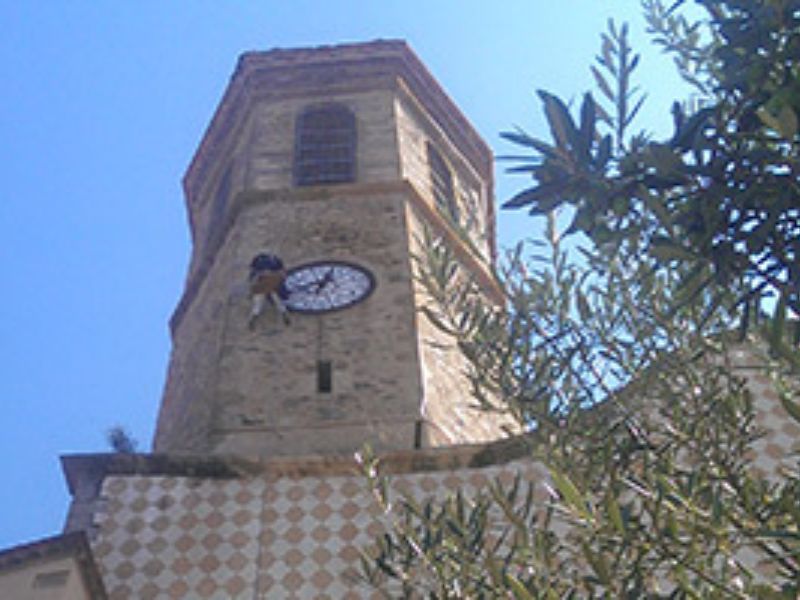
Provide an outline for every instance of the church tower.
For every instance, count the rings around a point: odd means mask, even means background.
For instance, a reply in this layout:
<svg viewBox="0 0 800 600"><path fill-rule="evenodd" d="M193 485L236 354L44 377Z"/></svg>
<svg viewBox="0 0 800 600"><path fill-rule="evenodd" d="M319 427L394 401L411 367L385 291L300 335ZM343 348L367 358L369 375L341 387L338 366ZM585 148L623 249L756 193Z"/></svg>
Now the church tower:
<svg viewBox="0 0 800 600"><path fill-rule="evenodd" d="M171 322L174 345L152 453L71 454L61 460L72 499L63 536L0 553L0 597L23 597L15 590L60 585L83 578L85 599L134 599L372 598L376 592L357 578L360 558L398 514L381 511L351 452L367 441L376 448L382 474L390 475L391 496L440 500L454 493L472 499L494 481L544 482L550 475L531 455L527 438L504 438L501 420L472 408L461 355L419 310L428 301L414 274L425 231L447 244L463 270L479 282L488 301L503 302L491 273L494 256L491 152L404 42L380 41L364 44L246 54L242 59L184 180L193 247L185 289ZM769 377L751 381L767 434L756 451L764 471L776 470L796 437ZM249 274L252 259L265 251L279 256L285 264L289 325L270 307L252 322ZM547 502L546 485L534 502Z"/></svg>
<svg viewBox="0 0 800 600"><path fill-rule="evenodd" d="M184 179L193 247L184 293L172 318L173 349L154 445L154 452L262 456L350 453L366 441L382 451L490 441L502 435L499 421L472 408L461 357L419 311L425 296L414 278L414 258L425 230L448 243L462 266L481 283L488 298L499 298L491 272L495 252L491 151L405 43L399 41L380 41L364 44L244 54ZM280 257L286 266L290 325L283 324L277 310L268 310L248 328L251 305L247 275L251 259L264 250Z"/></svg>

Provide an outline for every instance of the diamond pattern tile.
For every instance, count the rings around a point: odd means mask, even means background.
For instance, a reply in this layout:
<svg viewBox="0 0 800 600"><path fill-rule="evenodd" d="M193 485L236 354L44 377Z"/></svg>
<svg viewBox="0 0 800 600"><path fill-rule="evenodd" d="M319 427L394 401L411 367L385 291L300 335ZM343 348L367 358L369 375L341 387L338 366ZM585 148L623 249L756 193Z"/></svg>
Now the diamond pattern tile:
<svg viewBox="0 0 800 600"><path fill-rule="evenodd" d="M111 599L200 598L251 598L255 583L264 483L261 479L223 480L154 476L112 476L105 479L101 495L105 500L105 509L95 516L99 530L94 549Z"/></svg>
<svg viewBox="0 0 800 600"><path fill-rule="evenodd" d="M364 598L379 597L355 582L359 551L383 531L382 520L360 475L280 476L266 473L261 477L234 480L200 479L170 476L108 476L102 487L103 509L95 516L99 531L92 545L112 599L246 599ZM433 496L440 499L458 488L468 495L486 487L495 477L509 484L518 472L526 480L541 481L547 477L541 466L526 460L476 469L449 469L393 475L393 490L422 499ZM774 474L800 444L800 427L788 417L770 380L753 371L748 380L757 408L757 421L766 434L757 444L757 465L765 472Z"/></svg>
<svg viewBox="0 0 800 600"><path fill-rule="evenodd" d="M800 424L790 418L782 404L775 383L764 371L767 362L764 349L756 347L737 350L734 354L734 360L740 367L747 380L747 384L753 399L757 424L764 434L754 445L755 461L757 468L767 475L774 475L780 473L781 469L792 464L793 453L800 452ZM795 386L795 400L800 399L800 390Z"/></svg>
<svg viewBox="0 0 800 600"><path fill-rule="evenodd" d="M758 407L756 422L764 433L764 437L756 442L754 449L756 456L756 464L764 472L768 474L777 474L781 468L790 465L792 452L800 452L800 425L788 416L772 383L767 377L758 376L750 379L750 388Z"/></svg>
<svg viewBox="0 0 800 600"><path fill-rule="evenodd" d="M269 589L269 598L321 598L370 597L369 590L356 586L354 576L360 548L367 545L384 529L372 499L361 476L337 476L331 477L283 478L276 480L268 492L264 517L263 548L260 570L261 589ZM471 495L497 477L509 482L521 468L526 477L542 477L541 469L532 463L511 463L503 466L493 466L478 470L469 469L398 475L392 478L394 489L420 498L433 497L442 498L459 488Z"/></svg>

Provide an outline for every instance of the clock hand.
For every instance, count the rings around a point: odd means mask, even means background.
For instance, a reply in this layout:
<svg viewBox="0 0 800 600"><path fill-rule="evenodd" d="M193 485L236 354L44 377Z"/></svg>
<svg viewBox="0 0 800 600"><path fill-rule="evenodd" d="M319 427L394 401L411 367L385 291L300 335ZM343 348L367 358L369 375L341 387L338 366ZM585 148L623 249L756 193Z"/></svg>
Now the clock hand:
<svg viewBox="0 0 800 600"><path fill-rule="evenodd" d="M317 286L319 284L315 281L310 282L302 284L294 284L289 286L290 292L306 292Z"/></svg>
<svg viewBox="0 0 800 600"><path fill-rule="evenodd" d="M329 283L333 280L333 268L329 268L327 272L321 277L309 282L300 284L295 284L290 286L290 292L310 292L317 293Z"/></svg>
<svg viewBox="0 0 800 600"><path fill-rule="evenodd" d="M333 281L333 268L331 267L321 279L316 282L316 291L319 291L326 287L329 283Z"/></svg>

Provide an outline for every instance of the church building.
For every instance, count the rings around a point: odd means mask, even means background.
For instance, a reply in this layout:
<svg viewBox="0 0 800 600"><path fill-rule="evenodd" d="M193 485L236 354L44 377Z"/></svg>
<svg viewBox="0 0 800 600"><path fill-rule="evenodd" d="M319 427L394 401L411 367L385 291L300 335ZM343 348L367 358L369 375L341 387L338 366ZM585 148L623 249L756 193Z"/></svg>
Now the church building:
<svg viewBox="0 0 800 600"><path fill-rule="evenodd" d="M31 600L93 598L136 599L369 598L374 593L356 579L360 550L382 531L383 522L353 455L369 442L398 489L419 497L443 496L457 489L475 493L493 480L538 479L546 475L508 435L510 421L475 409L460 354L420 310L429 300L415 273L424 238L433 236L449 248L466 274L479 283L487 302L502 302L501 290L492 275L496 252L492 152L406 43L384 40L360 44L244 53L183 180L193 248L184 289L170 323L173 345L152 453L68 455L61 458L72 500L63 536L0 553L0 590L16 584ZM271 257L277 284L254 295L254 281L263 275L258 257ZM787 446L778 415L771 443Z"/></svg>

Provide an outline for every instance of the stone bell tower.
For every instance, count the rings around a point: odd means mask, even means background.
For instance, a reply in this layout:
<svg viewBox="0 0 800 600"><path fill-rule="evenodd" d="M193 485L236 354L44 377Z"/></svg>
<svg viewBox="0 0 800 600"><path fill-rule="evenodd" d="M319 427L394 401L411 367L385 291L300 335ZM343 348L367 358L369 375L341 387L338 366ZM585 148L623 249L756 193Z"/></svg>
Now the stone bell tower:
<svg viewBox="0 0 800 600"><path fill-rule="evenodd" d="M472 499L494 481L547 481L549 475L522 438L504 439L501 420L472 409L461 355L418 309L428 301L414 276L423 230L447 244L462 268L479 282L488 301L503 301L490 274L494 248L490 151L407 46L401 42L381 41L364 44L247 54L242 59L184 180L194 247L185 290L172 319L173 349L153 453L72 454L61 459L72 500L63 535L0 553L0 597L53 598L82 577L85 599L134 599L373 598L377 593L358 578L359 560L395 517L380 510L351 453L367 441L379 452L381 473L391 475L391 493L423 500L457 493ZM291 324L285 325L275 311L267 311L251 327L248 270L253 257L265 249L280 256L287 267ZM767 435L755 449L761 467L777 473L797 436L768 377L751 380ZM736 358L750 371L760 359L745 353ZM533 502L548 502L545 486Z"/></svg>
<svg viewBox="0 0 800 600"><path fill-rule="evenodd" d="M489 272L494 256L492 153L406 44L397 40L362 44L244 54L184 179L193 247L184 293L172 318L173 349L154 445L155 452L265 456L344 453L368 441L378 449L395 450L494 440L501 435L500 422L472 408L459 354L440 343L446 341L418 310L424 298L414 278L414 256L426 228L451 246L462 266L481 282L488 297L497 299L497 287ZM281 257L295 286L286 304L295 311L287 327L270 309L249 329L249 261L264 248Z"/></svg>

